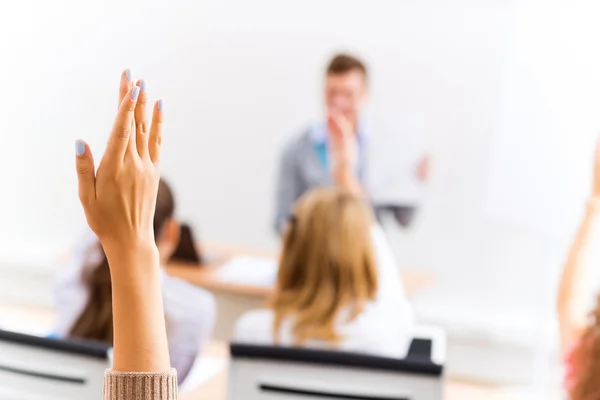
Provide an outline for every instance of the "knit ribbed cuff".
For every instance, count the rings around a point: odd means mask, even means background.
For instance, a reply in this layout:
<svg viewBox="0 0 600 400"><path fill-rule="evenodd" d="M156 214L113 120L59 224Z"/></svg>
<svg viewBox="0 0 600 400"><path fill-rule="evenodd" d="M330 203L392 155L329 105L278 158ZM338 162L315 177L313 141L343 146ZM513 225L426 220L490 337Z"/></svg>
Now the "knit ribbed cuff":
<svg viewBox="0 0 600 400"><path fill-rule="evenodd" d="M105 371L104 390L103 400L177 400L177 374L175 369L172 369L170 373L138 372L124 372L109 370Z"/></svg>

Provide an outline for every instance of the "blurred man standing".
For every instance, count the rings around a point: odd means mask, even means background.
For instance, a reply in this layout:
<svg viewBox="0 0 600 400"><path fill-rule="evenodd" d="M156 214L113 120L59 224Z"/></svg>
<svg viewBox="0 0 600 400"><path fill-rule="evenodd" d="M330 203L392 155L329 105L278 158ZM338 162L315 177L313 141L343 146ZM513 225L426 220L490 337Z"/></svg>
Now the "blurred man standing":
<svg viewBox="0 0 600 400"><path fill-rule="evenodd" d="M362 185L364 194L370 198L367 181L367 170L368 166L366 149L368 137L360 117L368 96L368 77L366 65L358 58L345 54L340 54L333 57L326 70L325 91L326 120L313 124L299 136L295 137L287 144L282 155L276 192L276 204L275 229L281 233L289 219L294 204L305 192L316 187L332 185L335 165L341 157L339 153L343 151L347 153L345 157L350 158ZM392 211L400 224L407 226L414 215L415 204L384 204L379 208ZM423 157L414 170L418 180L423 181L427 178L428 162L427 157Z"/></svg>

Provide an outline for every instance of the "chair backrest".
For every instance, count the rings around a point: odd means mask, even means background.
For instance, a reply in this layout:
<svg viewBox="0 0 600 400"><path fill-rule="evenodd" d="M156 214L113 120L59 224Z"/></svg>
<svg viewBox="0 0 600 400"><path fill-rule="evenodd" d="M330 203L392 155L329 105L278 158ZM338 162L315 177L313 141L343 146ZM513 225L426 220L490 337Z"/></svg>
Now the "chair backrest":
<svg viewBox="0 0 600 400"><path fill-rule="evenodd" d="M110 346L93 342L69 340L57 340L27 335L0 330L0 398L7 398L23 400L60 399L67 400L100 398L102 391L104 370L110 366Z"/></svg>
<svg viewBox="0 0 600 400"><path fill-rule="evenodd" d="M397 359L337 351L271 346L260 346L245 344L232 344L228 381L228 400L305 400L316 399L389 400L439 400L443 398L444 379L443 378L444 364L445 342L445 335L437 338L415 338L405 359ZM444 341L439 347L436 340Z"/></svg>

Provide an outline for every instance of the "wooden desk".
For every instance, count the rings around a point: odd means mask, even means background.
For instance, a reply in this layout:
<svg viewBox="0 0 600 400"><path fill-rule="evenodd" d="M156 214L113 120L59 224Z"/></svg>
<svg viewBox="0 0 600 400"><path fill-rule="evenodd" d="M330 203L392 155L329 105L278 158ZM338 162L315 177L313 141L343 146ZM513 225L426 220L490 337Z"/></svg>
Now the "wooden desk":
<svg viewBox="0 0 600 400"><path fill-rule="evenodd" d="M51 307L28 306L28 305L9 303L0 303L0 329L10 330L28 334L44 336L51 332L56 326L57 318L56 311Z"/></svg>
<svg viewBox="0 0 600 400"><path fill-rule="evenodd" d="M532 395L512 393L501 388L490 385L484 385L466 382L449 380L446 386L444 400L533 400L537 398ZM181 400L225 400L227 387L227 369L190 392L180 396ZM215 357L220 357L229 358L228 347L225 343L213 342L206 347L205 354Z"/></svg>
<svg viewBox="0 0 600 400"><path fill-rule="evenodd" d="M219 277L219 268L234 256L253 256L271 258L277 257L276 253L229 246L219 246L212 245L204 247L208 254L219 254L218 261L210 264L198 265L171 263L166 268L168 274L185 280L212 292L216 298L218 310L218 316L213 337L221 341L229 341L235 322L239 316L249 310L264 307L267 299L273 290L273 286L260 286L239 284L221 281ZM409 269L400 269L407 296L411 297L431 284L433 280L431 274Z"/></svg>
<svg viewBox="0 0 600 400"><path fill-rule="evenodd" d="M222 292L233 293L251 297L257 297L265 300L273 291L273 286L260 286L239 284L221 281L218 275L220 267L232 257L227 257L220 263L203 265L199 266L173 263L166 267L168 274L183 279L193 284L201 287L213 292ZM401 269L401 274L405 288L408 297L412 297L417 293L428 287L432 283L433 279L430 274L415 270L405 269ZM248 255L245 253L239 253L236 255Z"/></svg>

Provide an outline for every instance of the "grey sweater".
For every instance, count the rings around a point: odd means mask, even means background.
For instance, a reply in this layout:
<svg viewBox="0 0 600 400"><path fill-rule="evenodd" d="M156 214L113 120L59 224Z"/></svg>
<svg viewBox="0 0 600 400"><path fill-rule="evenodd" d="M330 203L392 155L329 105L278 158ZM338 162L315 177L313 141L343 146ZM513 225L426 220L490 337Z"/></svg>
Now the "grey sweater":
<svg viewBox="0 0 600 400"><path fill-rule="evenodd" d="M334 185L330 173L320 160L315 148L315 144L311 137L310 128L302 134L291 139L284 148L280 161L278 177L276 188L276 209L274 227L277 233L281 234L291 214L292 209L297 200L306 192L314 188ZM364 171L360 171L359 178L363 182ZM365 153L364 149L360 153L363 158ZM360 161L361 166L366 164Z"/></svg>

